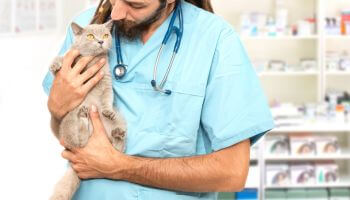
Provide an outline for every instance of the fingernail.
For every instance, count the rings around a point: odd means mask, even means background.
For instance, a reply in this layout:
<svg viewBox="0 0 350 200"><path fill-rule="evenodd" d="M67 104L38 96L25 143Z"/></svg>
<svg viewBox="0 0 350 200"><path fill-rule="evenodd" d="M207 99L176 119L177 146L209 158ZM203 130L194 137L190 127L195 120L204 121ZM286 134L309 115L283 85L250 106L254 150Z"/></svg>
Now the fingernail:
<svg viewBox="0 0 350 200"><path fill-rule="evenodd" d="M92 105L91 108L92 112L97 112L97 109L95 105Z"/></svg>
<svg viewBox="0 0 350 200"><path fill-rule="evenodd" d="M105 61L105 59L103 57L100 61L100 63L104 63Z"/></svg>

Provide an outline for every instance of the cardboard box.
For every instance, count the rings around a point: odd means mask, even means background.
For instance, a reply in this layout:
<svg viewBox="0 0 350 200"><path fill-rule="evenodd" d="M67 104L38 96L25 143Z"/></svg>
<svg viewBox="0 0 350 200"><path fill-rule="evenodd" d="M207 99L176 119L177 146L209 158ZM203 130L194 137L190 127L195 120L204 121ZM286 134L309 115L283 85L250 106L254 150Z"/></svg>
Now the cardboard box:
<svg viewBox="0 0 350 200"><path fill-rule="evenodd" d="M265 144L266 154L271 155L288 155L290 154L289 141L287 136L280 136L276 135L278 136L267 136L265 142Z"/></svg>
<svg viewBox="0 0 350 200"><path fill-rule="evenodd" d="M315 168L313 164L291 164L290 167L291 180L291 184L296 185L309 185L314 184L316 183L315 174Z"/></svg>
<svg viewBox="0 0 350 200"><path fill-rule="evenodd" d="M271 165L266 165L266 185L271 186L275 186L286 185L290 184L289 166L286 164L269 164Z"/></svg>
<svg viewBox="0 0 350 200"><path fill-rule="evenodd" d="M314 140L314 136L308 135L290 135L289 138L290 143L291 155L295 156L300 155L315 155L316 153L316 145Z"/></svg>

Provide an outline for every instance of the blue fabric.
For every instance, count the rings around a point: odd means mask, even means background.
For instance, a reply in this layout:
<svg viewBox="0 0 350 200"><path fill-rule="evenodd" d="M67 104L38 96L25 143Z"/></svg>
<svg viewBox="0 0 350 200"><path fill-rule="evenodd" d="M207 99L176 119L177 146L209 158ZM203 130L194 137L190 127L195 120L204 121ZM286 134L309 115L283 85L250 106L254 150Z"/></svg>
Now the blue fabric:
<svg viewBox="0 0 350 200"><path fill-rule="evenodd" d="M144 45L139 39L131 42L121 38L121 44L123 59L128 66L128 72L122 80L113 80L114 102L126 118L128 127L126 154L147 157L180 157L206 154L232 145L247 139L251 139L252 145L263 135L274 126L272 118L258 79L237 34L229 24L217 16L200 9L190 4L183 2L184 26L184 32L181 46L164 88L173 90L170 96L154 91L150 83L152 79L156 56L169 23L169 18L162 24ZM217 193L188 193L157 189L127 182L102 179L82 181L81 185L74 198L76 200L138 199L145 200L163 199L170 200L217 199ZM161 80L169 63L176 38L173 34L164 50L158 68L158 83ZM74 21L82 26L87 26L94 13L94 9L90 9L77 17ZM67 37L59 54L62 55L70 48L73 38L70 27L67 33ZM109 53L109 60L111 72L117 61L114 43ZM53 79L52 74L48 73L43 82L43 87L48 95Z"/></svg>
<svg viewBox="0 0 350 200"><path fill-rule="evenodd" d="M239 192L236 193L236 200L258 200L258 190L256 189L244 189L243 191Z"/></svg>

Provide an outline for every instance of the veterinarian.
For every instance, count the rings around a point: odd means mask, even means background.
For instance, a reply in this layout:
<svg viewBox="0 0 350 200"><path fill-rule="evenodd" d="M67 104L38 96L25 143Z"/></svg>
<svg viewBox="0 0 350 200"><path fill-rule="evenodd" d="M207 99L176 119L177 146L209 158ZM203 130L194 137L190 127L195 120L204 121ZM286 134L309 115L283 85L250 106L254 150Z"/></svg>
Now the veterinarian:
<svg viewBox="0 0 350 200"><path fill-rule="evenodd" d="M71 162L73 168L83 181L74 196L74 200L173 200L216 199L219 191L239 191L244 188L248 172L250 156L250 147L263 135L274 127L273 121L264 95L257 77L237 33L228 22L213 14L209 0L108 0L100 3L98 8L89 9L78 15L73 21L84 27L91 23L103 23L111 17L119 27L121 54L126 72L119 77L113 76L114 104L125 117L128 124L126 152L119 152L113 148L107 137L95 106L91 107L90 115L93 125L93 134L85 148L67 149L63 151L62 156ZM54 79L52 74L48 73L43 82L43 87L49 96L48 107L52 115L52 123L57 124L65 114L81 103L88 92L103 76L98 71L105 63L94 65L90 74L79 74L74 69L83 67L93 58L85 57L76 63L72 64L79 52L69 50L74 39L71 28L68 28L67 35L59 54L64 56L63 68ZM157 87L171 91L170 94L156 89L151 83L154 78L155 65L158 53L174 12L180 3L183 17L183 31L179 48L166 81L163 86L159 84L165 75L169 65L177 38L175 33L171 35L159 58L156 74ZM114 71L119 61L115 44L109 52L109 61L112 75L120 75ZM177 16L174 24L179 28L179 17Z"/></svg>

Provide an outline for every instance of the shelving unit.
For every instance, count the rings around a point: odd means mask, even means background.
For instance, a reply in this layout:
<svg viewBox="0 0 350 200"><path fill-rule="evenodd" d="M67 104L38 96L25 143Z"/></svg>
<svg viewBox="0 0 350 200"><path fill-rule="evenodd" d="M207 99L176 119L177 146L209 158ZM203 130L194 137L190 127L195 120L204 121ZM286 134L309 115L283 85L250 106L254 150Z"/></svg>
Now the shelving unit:
<svg viewBox="0 0 350 200"><path fill-rule="evenodd" d="M63 35L64 36L66 32L66 28L74 17L81 12L81 11L98 3L98 0L84 0L80 1L62 0L58 1L54 0L0 0L6 2L10 5L7 11L10 13L10 16L5 16L3 21L9 21L11 27L9 31L0 32L0 37L25 36L49 35L58 34L59 36ZM16 31L16 25L18 18L18 11L16 5L21 2L26 4L33 3L34 7L34 15L35 21L33 26L28 30L22 31L20 32ZM41 20L42 22L41 16L46 20L50 18L52 20L52 24L50 27L44 28L40 25ZM52 10L48 12L40 7L43 6L55 6ZM0 19L0 26L2 21Z"/></svg>
<svg viewBox="0 0 350 200"><path fill-rule="evenodd" d="M350 36L338 35L334 36L330 35L326 35L325 38L325 39L330 40L350 40Z"/></svg>
<svg viewBox="0 0 350 200"><path fill-rule="evenodd" d="M349 76L350 75L350 71L339 71L335 72L329 71L325 73L327 74L325 75L332 76Z"/></svg>
<svg viewBox="0 0 350 200"><path fill-rule="evenodd" d="M299 71L293 72L272 72L266 71L268 72L263 72L259 73L260 78L261 77L270 76L317 76L318 74L318 72L317 71L313 72L297 72Z"/></svg>
<svg viewBox="0 0 350 200"><path fill-rule="evenodd" d="M298 185L274 186L266 186L265 189L286 189L303 188L345 188L350 187L350 180L348 177L345 181L341 181L338 183L326 184L322 184L304 185Z"/></svg>
<svg viewBox="0 0 350 200"><path fill-rule="evenodd" d="M319 36L317 35L312 35L308 36L243 36L242 35L241 40L245 41L248 40L314 40L319 39Z"/></svg>
<svg viewBox="0 0 350 200"><path fill-rule="evenodd" d="M61 1L47 0L3 0L2 4L8 8L2 8L8 11L10 16L2 16L2 23L7 22L10 28L6 31L0 32L0 36L20 36L27 35L46 34L50 34L55 33L59 30L60 16L60 9Z"/></svg>
<svg viewBox="0 0 350 200"><path fill-rule="evenodd" d="M290 127L276 128L268 134L272 134L285 135L291 133L296 134L311 133L322 136L327 135L337 136L342 142L341 151L339 154L321 155L309 155L305 156L285 155L272 155L264 154L260 159L260 167L261 173L263 177L261 181L260 180L261 185L259 189L261 190L260 195L261 193L260 199L264 200L266 190L271 189L298 189L305 188L309 189L316 188L322 188L326 189L331 188L350 188L350 142L350 124L329 124L328 126L324 123L312 123L294 127ZM295 185L291 184L285 185L273 185L273 186L265 184L265 169L267 164L280 163L308 163L317 162L321 161L335 161L336 163L340 163L340 178L339 182L334 183L330 183L306 185ZM263 141L259 146L259 151L265 152L265 144Z"/></svg>
<svg viewBox="0 0 350 200"><path fill-rule="evenodd" d="M341 8L350 8L350 1L342 0L285 0L290 14L289 21L293 22L299 18L312 17L314 13L317 18L317 30L315 35L305 36L241 36L241 39L252 61L281 59L286 60L289 65L297 66L300 58L314 58L317 62L318 66L317 71L302 72L298 71L278 72L263 71L259 73L261 83L269 100L272 101L277 99L281 102L298 103L322 103L327 90L331 88L350 91L350 72L336 71L328 71L326 68L326 50L339 50L346 49L350 51L350 47L348 43L350 40L350 36L334 36L326 35L324 28L324 20L326 16L331 16ZM291 133L310 133L318 135L335 135L345 141L345 146L342 146L343 150L340 155L316 156L277 156L265 155L265 136L258 144L258 157L251 159L252 166L259 168L259 181L255 179L259 184L259 199L264 200L266 190L271 189L318 188L350 188L350 123L346 124L340 124L321 121L316 121L290 126L279 127L270 132L269 134L285 135ZM293 162L302 163L307 162L330 161L340 162L342 166L340 183L328 184L298 185L278 186L266 186L265 181L265 171L267 163L288 163ZM248 12L259 12L273 14L273 9L274 0L256 0L247 2L236 0L232 0L229 2L223 2L219 0L212 0L215 12L230 22L239 34L239 18L241 13ZM250 186L254 184L248 183L247 188L258 188Z"/></svg>
<svg viewBox="0 0 350 200"><path fill-rule="evenodd" d="M272 155L265 157L266 162L267 161L313 161L332 160L350 160L350 155L349 151L345 151L347 152L342 152L341 154L337 155L318 156L270 156Z"/></svg>
<svg viewBox="0 0 350 200"><path fill-rule="evenodd" d="M324 18L329 15L335 13L335 9L340 9L339 6L329 6L328 3L337 4L338 1L343 8L345 4L350 7L349 2L342 0L337 0L333 1L327 0L309 0L305 1L299 0L293 1L285 0L290 7L289 12L291 13L290 20L308 17L305 13L309 12L308 16L312 17L314 13L317 17L317 23L316 34L307 36L242 36L241 38L252 61L266 59L285 59L287 63L297 67L299 63L299 59L303 58L314 58L318 64L318 70L314 72L262 72L260 75L262 84L269 100L273 100L277 99L284 102L287 101L295 103L314 102L322 102L329 85L328 82L334 82L329 77L340 76L350 76L350 72L326 72L325 53L329 48L329 43L348 41L350 36L334 36L326 35L324 29ZM230 22L236 29L239 33L239 15L244 12L251 12L256 11L264 13L273 13L273 0L268 0L249 2L245 3L240 1L234 0L229 3L222 3L217 0L213 0L214 9L218 15L220 15ZM291 92L297 91L299 96L292 99L290 95L283 93L278 94L274 91L282 90L290 87L291 83L296 83L295 78L300 85L294 87ZM342 48L350 48L343 44L334 46ZM255 7L250 7L251 3L257 4ZM308 85L309 87L303 89L302 85ZM350 84L346 89L350 92ZM288 78L281 81L281 77ZM309 94L310 89L312 89L312 94ZM282 50L277 48L283 48L283 52ZM289 51L291 55L287 55ZM286 52L284 48L288 49ZM277 82L281 84L274 84ZM305 97L303 100L301 96Z"/></svg>

